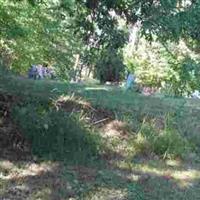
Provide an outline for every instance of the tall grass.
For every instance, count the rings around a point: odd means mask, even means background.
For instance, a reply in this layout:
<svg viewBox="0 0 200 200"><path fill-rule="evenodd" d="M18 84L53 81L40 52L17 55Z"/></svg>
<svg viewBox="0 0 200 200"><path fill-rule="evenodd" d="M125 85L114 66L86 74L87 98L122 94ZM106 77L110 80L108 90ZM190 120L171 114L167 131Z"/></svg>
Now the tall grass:
<svg viewBox="0 0 200 200"><path fill-rule="evenodd" d="M132 145L135 147L137 153L145 154L148 155L151 153L155 154L165 159L166 158L173 159L178 157L184 159L190 152L194 150L195 145L189 142L187 138L180 134L178 130L174 127L173 122L173 117L172 119L167 115L164 121L163 122L163 126L162 128L158 128L154 122L152 121L154 120L148 121L144 121Z"/></svg>
<svg viewBox="0 0 200 200"><path fill-rule="evenodd" d="M26 138L30 141L32 148L32 152L40 158L45 159L62 160L68 163L82 163L86 164L91 161L97 158L99 153L100 143L100 139L97 134L96 134L90 130L80 121L78 116L68 114L62 111L58 111L53 108L46 108L39 104L36 105L30 104L27 105L14 107L13 114L14 121L18 124Z"/></svg>

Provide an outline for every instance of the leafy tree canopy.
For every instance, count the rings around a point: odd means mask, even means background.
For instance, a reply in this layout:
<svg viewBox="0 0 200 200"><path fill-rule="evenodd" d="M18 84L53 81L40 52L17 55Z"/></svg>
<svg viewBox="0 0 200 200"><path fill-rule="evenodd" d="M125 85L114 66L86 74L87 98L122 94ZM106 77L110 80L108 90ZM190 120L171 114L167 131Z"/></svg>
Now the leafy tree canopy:
<svg viewBox="0 0 200 200"><path fill-rule="evenodd" d="M23 0L19 1L14 0L10 1L6 0L0 0L0 57L3 64L21 73L26 72L28 67L32 64L36 64L46 62L59 66L59 71L60 75L67 74L66 72L73 66L74 62L73 56L82 49L81 41L78 37L74 36L69 27L72 21L72 20L67 12L63 13L59 8L60 4L53 0L51 1Z"/></svg>
<svg viewBox="0 0 200 200"><path fill-rule="evenodd" d="M1 61L5 65L10 66L18 72L25 72L30 64L47 61L58 66L60 75L69 74L69 70L73 68L75 61L74 55L80 54L81 59L80 63L93 68L97 72L104 74L103 69L97 69L100 67L108 71L107 60L113 56L117 59L111 59L113 64L109 64L109 66L120 63L117 70L119 74L105 75L107 77L121 77L120 73L124 71L122 62L121 49L128 43L129 29L131 27L139 22L141 25L141 33L150 41L156 39L164 43L167 41L173 41L178 42L181 37L189 47L196 52L199 52L200 33L198 28L200 24L200 2L196 0L128 0L29 0L0 0L0 53ZM104 64L104 67L100 66L100 62ZM113 74L117 71L112 69ZM99 73L96 77L100 77Z"/></svg>

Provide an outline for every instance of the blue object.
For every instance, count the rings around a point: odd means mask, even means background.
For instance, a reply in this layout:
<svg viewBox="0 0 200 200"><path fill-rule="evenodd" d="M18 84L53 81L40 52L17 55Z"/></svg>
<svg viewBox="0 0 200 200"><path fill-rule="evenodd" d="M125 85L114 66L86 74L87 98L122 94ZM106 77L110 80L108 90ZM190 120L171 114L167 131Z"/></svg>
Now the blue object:
<svg viewBox="0 0 200 200"><path fill-rule="evenodd" d="M31 65L30 69L28 71L28 78L36 80L37 79L49 78L54 79L56 77L55 74L54 70L52 68L44 67L41 65Z"/></svg>
<svg viewBox="0 0 200 200"><path fill-rule="evenodd" d="M131 89L132 89L132 88L134 84L135 78L133 74L129 74L127 78L126 85L126 90Z"/></svg>

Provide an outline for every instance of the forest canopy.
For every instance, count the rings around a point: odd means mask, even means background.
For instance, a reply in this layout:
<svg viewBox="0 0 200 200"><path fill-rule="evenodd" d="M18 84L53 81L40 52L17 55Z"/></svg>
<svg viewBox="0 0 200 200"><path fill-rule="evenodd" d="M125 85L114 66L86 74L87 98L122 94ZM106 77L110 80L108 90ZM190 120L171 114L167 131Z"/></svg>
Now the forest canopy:
<svg viewBox="0 0 200 200"><path fill-rule="evenodd" d="M200 1L191 0L100 0L0 0L0 57L1 64L10 69L21 74L26 74L27 71L31 64L37 64L46 62L55 67L59 78L69 80L73 77L82 76L82 70L86 71L85 75L92 75L102 82L111 81L119 81L123 79L126 71L131 70L138 74L139 80L143 84L160 86L170 84L173 93L180 95L191 92L199 87L199 44L200 34L199 30L200 20Z"/></svg>

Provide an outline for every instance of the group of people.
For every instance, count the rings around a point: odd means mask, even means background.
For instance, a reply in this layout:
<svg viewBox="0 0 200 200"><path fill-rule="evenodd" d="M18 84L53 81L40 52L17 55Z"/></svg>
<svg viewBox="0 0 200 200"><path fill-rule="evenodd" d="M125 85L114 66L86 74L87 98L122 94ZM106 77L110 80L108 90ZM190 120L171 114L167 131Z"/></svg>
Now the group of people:
<svg viewBox="0 0 200 200"><path fill-rule="evenodd" d="M55 77L55 73L52 67L50 67L46 64L40 65L41 64L37 65L31 65L31 66L28 72L28 76L30 79L34 79L34 80L38 79L42 79L47 78L54 79Z"/></svg>

